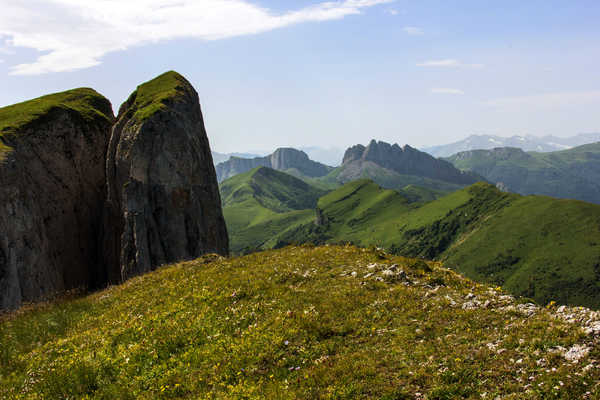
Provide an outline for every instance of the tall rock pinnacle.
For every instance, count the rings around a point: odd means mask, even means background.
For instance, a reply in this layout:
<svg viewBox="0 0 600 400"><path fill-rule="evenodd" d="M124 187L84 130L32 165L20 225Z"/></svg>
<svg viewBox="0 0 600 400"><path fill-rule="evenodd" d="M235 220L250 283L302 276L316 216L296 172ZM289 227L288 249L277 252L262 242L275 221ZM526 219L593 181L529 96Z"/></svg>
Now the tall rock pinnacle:
<svg viewBox="0 0 600 400"><path fill-rule="evenodd" d="M103 246L107 264L107 282L117 282L154 269L161 264L194 258L209 252L228 254L228 237L222 212L218 186L197 93L188 81L180 75L171 71L141 85L137 89L121 107L111 136L106 163L108 193L105 217Z"/></svg>

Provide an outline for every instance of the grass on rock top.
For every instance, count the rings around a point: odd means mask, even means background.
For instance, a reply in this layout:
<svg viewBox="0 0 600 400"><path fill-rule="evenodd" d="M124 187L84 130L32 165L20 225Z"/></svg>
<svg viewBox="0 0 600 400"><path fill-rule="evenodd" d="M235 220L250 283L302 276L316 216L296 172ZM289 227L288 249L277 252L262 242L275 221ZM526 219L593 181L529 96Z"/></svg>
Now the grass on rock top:
<svg viewBox="0 0 600 400"><path fill-rule="evenodd" d="M393 399L454 399L458 398L549 399L599 398L600 370L593 360L600 358L599 348L578 324L559 319L553 309L538 308L527 314L508 295L471 281L434 263L388 255L377 249L362 249L351 246L302 247L266 251L236 258L207 257L162 268L154 272L79 299L34 307L0 319L0 398L120 398L214 398L251 399L268 398L343 399L366 398ZM565 361L566 350L585 346L588 352L575 363Z"/></svg>
<svg viewBox="0 0 600 400"><path fill-rule="evenodd" d="M190 86L189 82L181 75L174 71L169 71L153 79L138 86L136 90L131 96L135 96L135 101L133 107L135 111L134 117L137 121L142 122L158 111L165 107L164 102L169 99L174 98L180 95L184 92L185 88Z"/></svg>
<svg viewBox="0 0 600 400"><path fill-rule="evenodd" d="M41 119L50 113L54 109L58 108L75 111L88 120L93 120L97 118L102 118L108 120L113 119L111 106L108 100L94 90L89 88L79 88L59 93L48 95L20 103L0 108L0 137L4 135L16 133L23 128Z"/></svg>

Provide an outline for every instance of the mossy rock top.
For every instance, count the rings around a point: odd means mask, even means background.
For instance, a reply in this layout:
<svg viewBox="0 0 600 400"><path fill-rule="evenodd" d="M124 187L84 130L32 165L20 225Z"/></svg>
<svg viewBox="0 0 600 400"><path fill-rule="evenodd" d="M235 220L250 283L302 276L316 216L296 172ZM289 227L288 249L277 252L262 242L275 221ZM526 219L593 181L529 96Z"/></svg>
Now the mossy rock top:
<svg viewBox="0 0 600 400"><path fill-rule="evenodd" d="M103 119L110 122L114 118L110 102L104 97L91 88L78 88L63 92L47 95L31 100L1 108L0 109L0 137L9 134L14 134L34 124L50 114L53 110L60 109L73 111L79 113L84 119L89 120ZM0 149L6 145L0 144Z"/></svg>
<svg viewBox="0 0 600 400"><path fill-rule="evenodd" d="M122 107L119 114L125 111L133 111L132 117L139 122L143 122L160 110L165 109L166 103L170 100L181 97L192 88L191 84L181 75L174 71L168 71L149 81L139 85ZM123 107L128 107L124 111Z"/></svg>

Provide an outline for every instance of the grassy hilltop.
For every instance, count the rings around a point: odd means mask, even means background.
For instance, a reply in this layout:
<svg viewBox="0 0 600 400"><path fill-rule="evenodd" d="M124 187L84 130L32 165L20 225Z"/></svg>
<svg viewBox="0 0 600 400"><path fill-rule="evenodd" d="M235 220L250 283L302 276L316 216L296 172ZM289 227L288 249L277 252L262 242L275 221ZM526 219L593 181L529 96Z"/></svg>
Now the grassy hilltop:
<svg viewBox="0 0 600 400"><path fill-rule="evenodd" d="M51 398L128 399L156 398L259 399L264 398L345 399L364 398L437 400L462 398L545 399L600 398L600 369L596 366L600 353L595 334L600 334L599 314L582 309L543 307L520 303L496 289L472 282L439 265L351 246L327 246L319 247L293 247L227 259L214 256L169 266L83 298L30 307L0 320L0 398L46 399Z"/></svg>
<svg viewBox="0 0 600 400"><path fill-rule="evenodd" d="M309 222L314 219L314 209L319 198L325 191L309 184L298 178L270 168L260 167L235 176L223 182L220 188L223 206L223 210L230 236L230 245L232 253L238 253L246 249L253 249L260 246L271 247L275 245L270 239L299 224Z"/></svg>
<svg viewBox="0 0 600 400"><path fill-rule="evenodd" d="M543 304L553 300L566 304L600 307L600 207L590 203L539 196L523 196L501 192L491 185L479 183L432 201L419 201L421 196L426 199L427 192L412 192L421 195L411 198L411 192L384 189L369 180L364 179L351 182L319 198L315 206L309 209L269 213L257 207L247 209L233 218L233 211L240 208L234 200L225 203L224 212L228 224L232 250L273 248L293 243L332 243L349 242L362 246L377 245L397 254L439 260L471 278L501 286L516 294L532 298ZM266 192L271 181L264 181L255 192ZM259 216L246 226L242 226L240 220L247 221L250 216Z"/></svg>

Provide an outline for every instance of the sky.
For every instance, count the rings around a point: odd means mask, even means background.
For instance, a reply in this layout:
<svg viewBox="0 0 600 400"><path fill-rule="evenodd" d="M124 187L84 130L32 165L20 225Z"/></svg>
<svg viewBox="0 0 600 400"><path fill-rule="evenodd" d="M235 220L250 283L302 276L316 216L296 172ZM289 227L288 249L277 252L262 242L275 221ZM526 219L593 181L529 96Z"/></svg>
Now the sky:
<svg viewBox="0 0 600 400"><path fill-rule="evenodd" d="M115 112L136 86L166 71L175 70L184 75L198 91L212 150L223 152L267 152L281 146L346 147L374 139L419 147L449 143L473 134L571 136L583 132L600 132L600 1L554 0L502 1L460 0L341 0L337 1L215 0L0 0L0 107L76 87L92 87L110 99Z"/></svg>

